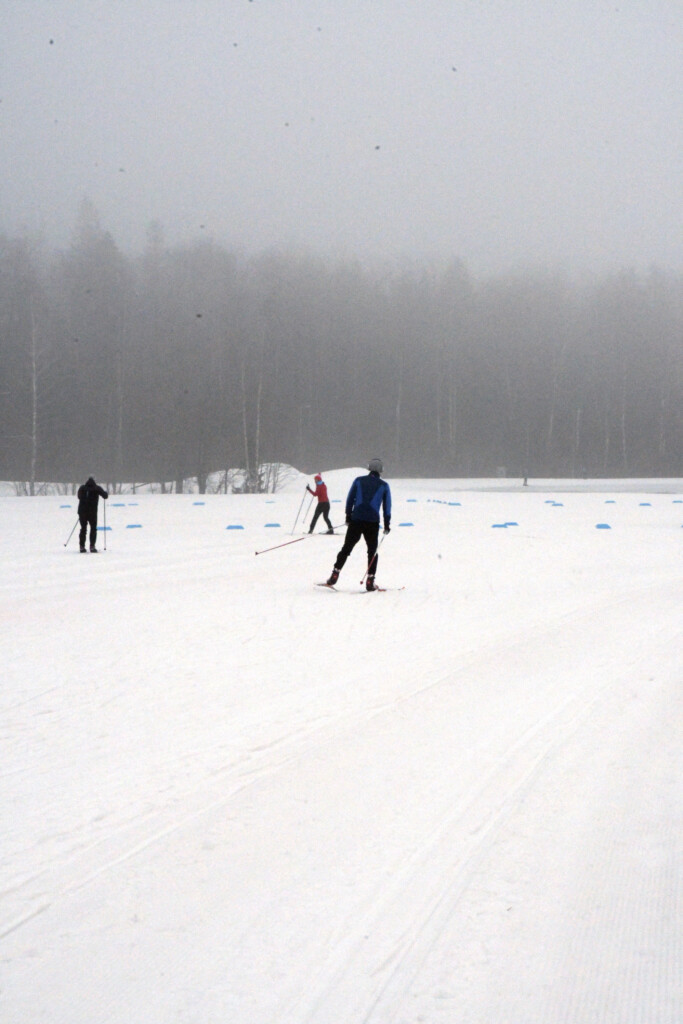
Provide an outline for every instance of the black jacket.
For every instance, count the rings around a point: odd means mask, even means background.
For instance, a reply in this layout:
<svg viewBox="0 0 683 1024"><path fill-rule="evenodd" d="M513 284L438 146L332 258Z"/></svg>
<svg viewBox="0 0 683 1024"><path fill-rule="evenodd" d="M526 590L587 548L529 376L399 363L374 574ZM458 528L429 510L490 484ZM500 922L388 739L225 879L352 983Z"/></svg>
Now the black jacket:
<svg viewBox="0 0 683 1024"><path fill-rule="evenodd" d="M98 501L101 496L105 501L108 497L108 492L98 485L91 476L85 483L79 487L77 494L79 500L78 509L78 516L88 518L97 514Z"/></svg>

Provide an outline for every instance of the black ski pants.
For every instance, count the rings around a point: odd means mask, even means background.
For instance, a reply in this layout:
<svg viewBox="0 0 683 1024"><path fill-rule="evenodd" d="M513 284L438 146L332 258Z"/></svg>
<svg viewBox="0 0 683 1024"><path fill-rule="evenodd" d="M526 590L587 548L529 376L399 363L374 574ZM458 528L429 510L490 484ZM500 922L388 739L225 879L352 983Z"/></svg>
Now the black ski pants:
<svg viewBox="0 0 683 1024"><path fill-rule="evenodd" d="M342 569L348 557L362 536L366 541L368 556L368 575L375 576L378 560L377 552L379 531L379 523L358 521L352 520L348 526L344 543L336 558L335 567L338 571Z"/></svg>
<svg viewBox="0 0 683 1024"><path fill-rule="evenodd" d="M322 515L329 530L332 530L332 525L329 517L330 505L329 501L322 501L317 504L310 526L309 533L312 533L319 518Z"/></svg>
<svg viewBox="0 0 683 1024"><path fill-rule="evenodd" d="M87 528L90 527L90 549L96 547L97 515L97 509L93 512L84 514L79 514L80 527L79 538L79 543L81 548L85 547Z"/></svg>

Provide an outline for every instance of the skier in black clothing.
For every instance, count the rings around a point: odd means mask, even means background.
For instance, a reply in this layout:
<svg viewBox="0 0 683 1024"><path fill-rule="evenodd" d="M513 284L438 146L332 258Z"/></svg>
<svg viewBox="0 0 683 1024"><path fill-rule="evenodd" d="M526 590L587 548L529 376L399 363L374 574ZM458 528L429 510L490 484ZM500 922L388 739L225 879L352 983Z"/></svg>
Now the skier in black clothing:
<svg viewBox="0 0 683 1024"><path fill-rule="evenodd" d="M91 475L86 482L79 487L77 494L79 500L78 509L78 515L80 522L79 540L81 554L86 552L86 536L88 525L90 528L90 552L97 553L96 536L99 498L108 499L108 492L98 485Z"/></svg>
<svg viewBox="0 0 683 1024"><path fill-rule="evenodd" d="M383 514L384 534L389 533L391 517L391 492L388 484L379 477L384 468L381 459L371 459L368 465L369 473L355 479L349 491L346 502L346 514L347 532L343 546L337 556L331 575L327 581L327 586L334 586L349 555L362 536L366 541L368 557L368 566L366 582L366 589L370 591L376 590L375 577L378 559L377 555L380 520L380 510Z"/></svg>

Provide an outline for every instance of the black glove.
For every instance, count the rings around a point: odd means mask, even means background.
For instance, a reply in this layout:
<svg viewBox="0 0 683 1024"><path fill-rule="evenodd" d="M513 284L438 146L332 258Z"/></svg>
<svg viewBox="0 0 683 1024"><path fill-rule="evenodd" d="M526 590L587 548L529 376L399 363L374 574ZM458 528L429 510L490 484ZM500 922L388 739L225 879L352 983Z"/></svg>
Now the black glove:
<svg viewBox="0 0 683 1024"><path fill-rule="evenodd" d="M352 521L352 518L350 514L347 514L345 518L345 521L347 525L350 525Z"/></svg>
<svg viewBox="0 0 683 1024"><path fill-rule="evenodd" d="M384 524L384 531L383 529L384 534L388 534L390 531L390 526L388 522Z"/></svg>

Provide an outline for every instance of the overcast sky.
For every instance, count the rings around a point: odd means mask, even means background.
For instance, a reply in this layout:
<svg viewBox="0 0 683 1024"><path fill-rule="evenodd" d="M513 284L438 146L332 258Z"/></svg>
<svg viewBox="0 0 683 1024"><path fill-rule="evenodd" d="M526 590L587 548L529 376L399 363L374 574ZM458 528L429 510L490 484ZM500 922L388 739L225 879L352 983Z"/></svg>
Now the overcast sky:
<svg viewBox="0 0 683 1024"><path fill-rule="evenodd" d="M0 0L0 232L41 231L49 246L69 245L80 199L89 198L122 250L141 250L150 221L160 221L170 245L205 236L246 251L292 247L359 258L461 259L478 275L540 266L576 272L624 267L683 269L683 7L678 0L121 0Z"/></svg>

